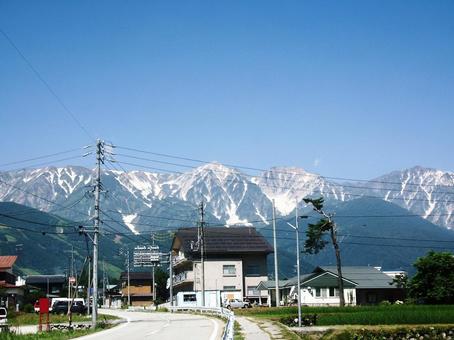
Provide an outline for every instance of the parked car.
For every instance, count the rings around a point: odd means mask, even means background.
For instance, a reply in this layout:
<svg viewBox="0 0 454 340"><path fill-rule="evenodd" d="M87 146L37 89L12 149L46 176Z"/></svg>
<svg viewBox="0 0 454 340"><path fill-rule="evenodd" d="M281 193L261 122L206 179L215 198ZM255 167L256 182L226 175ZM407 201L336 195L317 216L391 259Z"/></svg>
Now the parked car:
<svg viewBox="0 0 454 340"><path fill-rule="evenodd" d="M242 301L238 299L230 299L226 301L225 306L225 307L229 309L238 308L250 308L251 306L249 301Z"/></svg>
<svg viewBox="0 0 454 340"><path fill-rule="evenodd" d="M34 304L34 311L37 313L39 313L40 310L39 301L40 300L36 300Z"/></svg>
<svg viewBox="0 0 454 340"><path fill-rule="evenodd" d="M69 301L56 301L52 307L52 313L57 314L66 314L68 311L68 305ZM78 301L74 301L74 302L71 307L71 312L77 314L84 314L88 311L86 307L82 302Z"/></svg>
<svg viewBox="0 0 454 340"><path fill-rule="evenodd" d="M7 309L3 307L0 307L0 324L7 324Z"/></svg>

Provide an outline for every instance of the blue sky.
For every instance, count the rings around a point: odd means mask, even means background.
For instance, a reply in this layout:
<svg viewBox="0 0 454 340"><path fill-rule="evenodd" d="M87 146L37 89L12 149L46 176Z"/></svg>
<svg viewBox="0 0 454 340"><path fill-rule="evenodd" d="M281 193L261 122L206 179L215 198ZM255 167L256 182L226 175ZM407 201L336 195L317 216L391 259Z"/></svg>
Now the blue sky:
<svg viewBox="0 0 454 340"><path fill-rule="evenodd" d="M164 153L262 168L273 166L296 166L328 176L370 178L393 170L419 165L454 171L454 111L454 1L216 1L2 1L0 5L0 28L4 30L92 135L110 140L117 144ZM91 141L52 96L2 35L0 35L0 72L1 164L85 145ZM76 164L93 164L85 160L74 160Z"/></svg>

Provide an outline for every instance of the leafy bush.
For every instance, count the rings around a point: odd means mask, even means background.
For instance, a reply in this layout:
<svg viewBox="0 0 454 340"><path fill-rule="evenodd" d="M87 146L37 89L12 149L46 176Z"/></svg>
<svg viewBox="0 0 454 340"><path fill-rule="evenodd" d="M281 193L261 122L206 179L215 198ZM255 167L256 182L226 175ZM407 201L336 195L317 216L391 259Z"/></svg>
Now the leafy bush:
<svg viewBox="0 0 454 340"><path fill-rule="evenodd" d="M26 313L33 313L34 311L34 306L32 304L28 303L29 304L25 304L23 310Z"/></svg>

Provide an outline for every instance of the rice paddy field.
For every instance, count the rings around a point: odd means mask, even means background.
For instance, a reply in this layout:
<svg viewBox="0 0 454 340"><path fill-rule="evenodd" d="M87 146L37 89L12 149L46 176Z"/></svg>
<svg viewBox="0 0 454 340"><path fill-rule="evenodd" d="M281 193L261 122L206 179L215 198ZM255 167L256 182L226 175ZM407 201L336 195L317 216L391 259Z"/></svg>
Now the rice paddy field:
<svg viewBox="0 0 454 340"><path fill-rule="evenodd" d="M414 325L421 324L427 325L434 324L454 324L454 305L380 305L376 306L332 307L303 307L302 312L303 316L306 314L317 315L317 325L399 325L410 324ZM266 308L261 308L235 310L235 314L262 318L266 318L278 321L284 318L293 317L297 317L297 307Z"/></svg>

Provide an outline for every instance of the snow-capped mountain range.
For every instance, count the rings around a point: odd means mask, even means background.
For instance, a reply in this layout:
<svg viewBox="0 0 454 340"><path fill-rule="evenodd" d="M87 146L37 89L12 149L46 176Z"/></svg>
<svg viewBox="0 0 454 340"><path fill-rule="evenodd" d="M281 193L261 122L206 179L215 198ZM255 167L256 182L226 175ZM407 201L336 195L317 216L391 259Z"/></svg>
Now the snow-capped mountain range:
<svg viewBox="0 0 454 340"><path fill-rule="evenodd" d="M197 205L202 199L206 204L207 220L213 223L243 224L258 220L268 224L272 214L272 200L274 200L278 215L287 216L293 212L296 205L304 206L303 198L309 196L317 197L323 195L325 199L343 201L365 196L378 197L396 204L441 226L453 229L454 191L454 173L419 167L393 172L367 182L337 183L299 168L285 167L276 167L256 176L251 176L238 170L216 163L209 163L182 174L156 173L140 171L121 172L105 170L102 174L102 180L106 193L102 203L103 218L106 225L118 229L119 221L134 232L148 230L152 227L170 227L194 225L198 217ZM80 166L67 166L5 172L0 172L0 201L11 201L63 216L76 221L87 221L92 213L93 205L90 193L94 171Z"/></svg>

